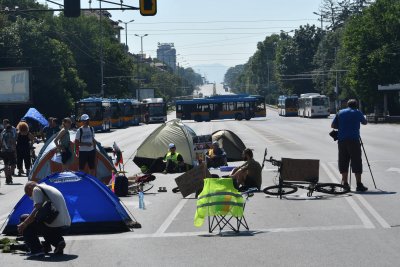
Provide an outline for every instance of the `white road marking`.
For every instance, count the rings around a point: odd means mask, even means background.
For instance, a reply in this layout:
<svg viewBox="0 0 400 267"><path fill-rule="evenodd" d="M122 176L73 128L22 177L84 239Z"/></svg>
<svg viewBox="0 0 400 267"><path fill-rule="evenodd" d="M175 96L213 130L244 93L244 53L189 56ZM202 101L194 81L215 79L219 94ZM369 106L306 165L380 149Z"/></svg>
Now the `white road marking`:
<svg viewBox="0 0 400 267"><path fill-rule="evenodd" d="M376 227L374 225L372 222L360 207L354 200L354 199L350 197L345 197L347 198L344 198L349 204L357 215L363 224L365 228L371 229ZM338 181L325 163L322 162L320 163L322 167L328 175L328 176L333 183L338 183Z"/></svg>
<svg viewBox="0 0 400 267"><path fill-rule="evenodd" d="M390 225L376 210L375 210L363 196L359 194L355 194L355 196L361 203L369 212L382 227L387 229L392 227ZM334 165L332 164L329 165L331 166L329 167L334 168Z"/></svg>
<svg viewBox="0 0 400 267"><path fill-rule="evenodd" d="M140 239L149 238L157 238L180 237L188 237L206 235L219 235L218 231L211 233L207 231L183 232L164 233L156 235L154 234L131 234L127 233L111 235L96 235L74 236L65 236L66 241L78 241L101 240ZM304 227L282 228L249 229L251 231L242 231L241 234L252 233L279 233L302 232L325 231L352 230L357 229L365 229L365 225L343 225L339 226L326 226ZM229 235L232 232L221 232Z"/></svg>
<svg viewBox="0 0 400 267"><path fill-rule="evenodd" d="M174 209L163 223L159 228L153 235L156 237L161 235L165 233L165 232L171 224L175 218L176 217L187 202L188 200L187 198L183 198Z"/></svg>
<svg viewBox="0 0 400 267"><path fill-rule="evenodd" d="M386 221L365 199L365 198L358 194L356 195L355 195L364 206L370 213L378 222L382 227L387 229L392 227L386 222Z"/></svg>

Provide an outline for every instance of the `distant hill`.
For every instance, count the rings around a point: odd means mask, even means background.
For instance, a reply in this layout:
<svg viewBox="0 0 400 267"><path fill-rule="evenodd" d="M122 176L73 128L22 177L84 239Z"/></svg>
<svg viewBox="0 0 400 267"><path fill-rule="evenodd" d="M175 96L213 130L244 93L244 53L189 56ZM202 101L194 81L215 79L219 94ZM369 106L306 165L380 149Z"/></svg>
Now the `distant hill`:
<svg viewBox="0 0 400 267"><path fill-rule="evenodd" d="M219 83L223 82L225 73L229 67L221 64L204 64L200 65L196 65L192 67L194 70L196 72L206 76L207 80L210 82L214 82Z"/></svg>

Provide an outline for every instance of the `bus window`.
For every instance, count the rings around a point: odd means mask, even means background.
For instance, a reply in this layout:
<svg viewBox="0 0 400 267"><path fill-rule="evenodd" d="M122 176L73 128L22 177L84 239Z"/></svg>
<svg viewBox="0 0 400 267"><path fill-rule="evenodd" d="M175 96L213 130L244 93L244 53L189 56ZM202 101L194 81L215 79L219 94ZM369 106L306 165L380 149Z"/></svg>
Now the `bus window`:
<svg viewBox="0 0 400 267"><path fill-rule="evenodd" d="M244 110L244 103L242 102L238 102L236 103L237 105L237 110Z"/></svg>
<svg viewBox="0 0 400 267"><path fill-rule="evenodd" d="M313 98L312 101L312 105L315 106L325 106L325 107L329 106L329 102L328 98Z"/></svg>
<svg viewBox="0 0 400 267"><path fill-rule="evenodd" d="M182 111L182 105L177 105L177 111L180 112Z"/></svg>

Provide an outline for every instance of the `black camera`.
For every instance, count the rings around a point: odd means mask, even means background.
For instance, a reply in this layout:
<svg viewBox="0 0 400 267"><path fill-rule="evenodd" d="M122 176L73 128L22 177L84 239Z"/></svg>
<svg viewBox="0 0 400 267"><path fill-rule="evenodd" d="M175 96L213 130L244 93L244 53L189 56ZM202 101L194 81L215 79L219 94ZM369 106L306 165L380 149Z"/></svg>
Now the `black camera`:
<svg viewBox="0 0 400 267"><path fill-rule="evenodd" d="M332 140L337 141L338 139L338 131L337 130L333 130L328 134L334 139Z"/></svg>

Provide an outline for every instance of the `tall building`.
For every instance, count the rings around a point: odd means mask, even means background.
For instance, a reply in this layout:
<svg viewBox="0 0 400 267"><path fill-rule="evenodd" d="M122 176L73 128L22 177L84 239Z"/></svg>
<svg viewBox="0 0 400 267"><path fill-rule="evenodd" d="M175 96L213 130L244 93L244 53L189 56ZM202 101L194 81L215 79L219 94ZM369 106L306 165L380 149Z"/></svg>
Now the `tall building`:
<svg viewBox="0 0 400 267"><path fill-rule="evenodd" d="M157 55L157 59L162 62L163 62L169 66L175 71L176 69L176 51L174 47L174 43L158 43Z"/></svg>

